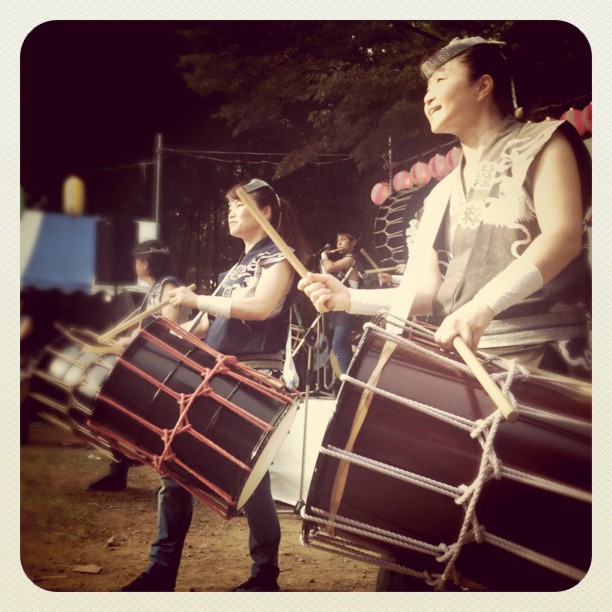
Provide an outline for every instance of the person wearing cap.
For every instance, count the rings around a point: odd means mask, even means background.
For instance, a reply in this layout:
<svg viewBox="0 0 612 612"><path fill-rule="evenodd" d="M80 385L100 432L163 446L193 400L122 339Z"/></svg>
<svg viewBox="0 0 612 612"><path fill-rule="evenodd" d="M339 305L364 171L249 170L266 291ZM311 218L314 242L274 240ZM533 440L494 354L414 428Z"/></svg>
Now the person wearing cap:
<svg viewBox="0 0 612 612"><path fill-rule="evenodd" d="M140 312L156 306L166 299L171 290L184 284L172 274L170 250L165 244L158 240L147 240L137 245L133 250L134 270L139 280L151 287L145 296L139 309ZM114 455L115 460L111 462L108 473L88 485L87 489L95 491L118 491L127 488L129 467L135 463L117 451ZM187 309L168 304L158 314L180 324L188 319L189 313ZM123 347L127 346L138 333L141 326L146 324L154 317L150 317L142 321L132 333L119 339L118 344Z"/></svg>
<svg viewBox="0 0 612 612"><path fill-rule="evenodd" d="M433 133L454 135L459 139L463 153L461 164L438 183L426 199L415 243L399 288L362 290L346 288L330 275L311 274L299 284L319 311L340 310L358 314L372 314L384 308L396 311L409 291L415 291L408 316L426 316L438 327L434 338L441 348L452 351L454 337L460 336L472 350L479 349L547 370L590 379L591 366L589 323L590 272L582 223L591 198L591 158L574 128L565 121L521 122L515 117L516 93L503 43L473 37L453 40L428 57L420 67L427 86L424 98L424 111ZM399 573L381 572L380 590L418 590L429 588ZM443 278L438 270L439 255L446 251L448 264Z"/></svg>
<svg viewBox="0 0 612 612"><path fill-rule="evenodd" d="M174 288L168 295L171 305L200 310L199 316L182 326L203 339L207 345L225 355L233 355L250 366L280 377L284 368L282 356L289 330L288 310L297 293L294 271L287 258L267 235L256 219L237 196L237 187L243 187L284 241L292 247L300 261L306 261L309 254L291 206L287 200L280 198L272 187L261 179L254 179L246 183L240 183L227 192L229 234L243 241L244 250L236 264L225 274L213 295L198 295L185 287ZM174 591L184 544L191 522L193 511L193 497L170 477L162 477L158 500L157 534L149 555L150 563L143 573L119 590L137 592ZM249 528L248 546L252 561L250 577L232 591L278 591L280 526L272 494L269 473L266 473L244 506ZM270 367L275 361L279 367ZM286 372L283 380L288 384Z"/></svg>
<svg viewBox="0 0 612 612"><path fill-rule="evenodd" d="M339 253L340 257L333 260L329 258L330 249L322 251L320 262L323 271L334 275L347 286L353 288L359 288L360 282L354 252L358 240L353 234L346 231L339 231L337 236L335 253ZM332 349L337 359L341 373L346 373L352 358L352 344L351 337L357 318L341 310L330 314L328 325L332 333Z"/></svg>

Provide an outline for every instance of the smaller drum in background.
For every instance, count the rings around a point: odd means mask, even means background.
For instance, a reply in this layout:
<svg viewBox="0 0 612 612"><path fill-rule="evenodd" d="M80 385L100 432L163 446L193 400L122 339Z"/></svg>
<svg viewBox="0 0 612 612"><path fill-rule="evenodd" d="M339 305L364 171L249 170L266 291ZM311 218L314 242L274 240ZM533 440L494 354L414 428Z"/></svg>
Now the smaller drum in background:
<svg viewBox="0 0 612 612"><path fill-rule="evenodd" d="M116 363L118 357L115 350L109 347L96 347L100 352L89 352L91 337L88 332L81 330L66 334L45 348L31 373L29 394L34 403L35 410L42 419L69 430L111 458L113 453L108 441L90 430L88 423L93 411L94 397Z"/></svg>
<svg viewBox="0 0 612 612"><path fill-rule="evenodd" d="M591 397L588 383L582 386L572 379L528 373L511 362L495 359L483 364L492 377L507 386L518 405L519 419L507 422L460 358L441 352L433 342L433 332L407 324L411 338L393 336L374 324L368 324L341 390L335 412L324 437L303 512L303 543L342 555L363 560L424 580L439 590L453 584L472 590L515 591L561 591L576 585L588 571L591 557Z"/></svg>
<svg viewBox="0 0 612 612"><path fill-rule="evenodd" d="M141 458L162 475L173 478L194 496L226 518L234 517L246 502L264 476L289 431L297 410L299 395L287 393L280 381L213 350L197 338L166 319L159 318L141 329L122 355L96 397L94 411L89 423L92 429L121 449L123 453Z"/></svg>

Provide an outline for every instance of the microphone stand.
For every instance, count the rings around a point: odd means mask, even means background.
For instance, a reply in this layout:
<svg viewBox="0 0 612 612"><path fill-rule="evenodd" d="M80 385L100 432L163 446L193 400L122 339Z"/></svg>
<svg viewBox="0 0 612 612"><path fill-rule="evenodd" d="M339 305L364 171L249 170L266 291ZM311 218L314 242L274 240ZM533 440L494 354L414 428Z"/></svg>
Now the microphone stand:
<svg viewBox="0 0 612 612"><path fill-rule="evenodd" d="M295 514L299 515L306 502L304 487L305 481L305 469L307 444L309 399L311 395L311 378L313 366L313 348L316 348L317 354L317 381L315 392L320 394L319 378L319 374L321 366L320 347L320 339L322 335L320 324L324 313L319 313L304 335L304 336L293 351L292 356L296 355L305 343L307 344L307 373L304 398L304 417L302 443L302 449L300 469L299 492L299 497L294 509ZM347 270L341 281L344 284L357 264L356 259L354 262ZM309 334L316 329L316 340L313 347L313 343L308 341ZM326 394L331 398L335 396L334 392ZM324 371L324 388L327 389ZM333 376L329 387L333 386Z"/></svg>

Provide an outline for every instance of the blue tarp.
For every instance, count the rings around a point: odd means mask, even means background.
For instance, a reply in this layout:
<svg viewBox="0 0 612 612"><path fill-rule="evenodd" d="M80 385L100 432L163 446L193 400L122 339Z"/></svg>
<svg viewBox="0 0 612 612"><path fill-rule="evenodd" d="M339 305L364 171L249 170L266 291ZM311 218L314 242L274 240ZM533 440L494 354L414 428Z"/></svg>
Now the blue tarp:
<svg viewBox="0 0 612 612"><path fill-rule="evenodd" d="M69 292L80 290L88 293L92 293L95 273L96 231L97 218L85 216L73 217L58 213L43 213L35 211L26 211L21 220L21 287L35 287L41 289L58 289Z"/></svg>

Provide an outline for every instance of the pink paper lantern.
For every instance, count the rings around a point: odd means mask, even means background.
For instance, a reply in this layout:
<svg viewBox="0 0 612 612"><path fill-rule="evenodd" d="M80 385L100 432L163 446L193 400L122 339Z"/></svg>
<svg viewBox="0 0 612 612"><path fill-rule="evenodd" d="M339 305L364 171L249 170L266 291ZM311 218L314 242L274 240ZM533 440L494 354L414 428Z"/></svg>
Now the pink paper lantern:
<svg viewBox="0 0 612 612"><path fill-rule="evenodd" d="M446 157L440 154L437 154L431 158L428 165L431 174L437 181L443 178L449 173L450 169L447 162Z"/></svg>
<svg viewBox="0 0 612 612"><path fill-rule="evenodd" d="M411 176L415 186L422 186L428 183L431 179L431 173L428 164L423 162L416 162L412 167L410 171Z"/></svg>
<svg viewBox="0 0 612 612"><path fill-rule="evenodd" d="M399 191L408 189L412 189L414 186L414 181L413 181L409 171L399 171L393 178L393 188L395 191Z"/></svg>
<svg viewBox="0 0 612 612"><path fill-rule="evenodd" d="M581 112L581 117L582 121L585 131L592 132L592 103L589 103Z"/></svg>
<svg viewBox="0 0 612 612"><path fill-rule="evenodd" d="M582 113L571 107L569 110L562 114L561 119L567 121L572 124L577 131L579 135L583 135L586 130L584 125L582 121Z"/></svg>
<svg viewBox="0 0 612 612"><path fill-rule="evenodd" d="M446 159L449 170L449 172L458 166L462 157L462 149L459 147L454 147L448 151L446 155Z"/></svg>
<svg viewBox="0 0 612 612"><path fill-rule="evenodd" d="M390 187L388 183L380 182L373 186L371 193L371 199L374 204L378 206L384 203L390 194Z"/></svg>

